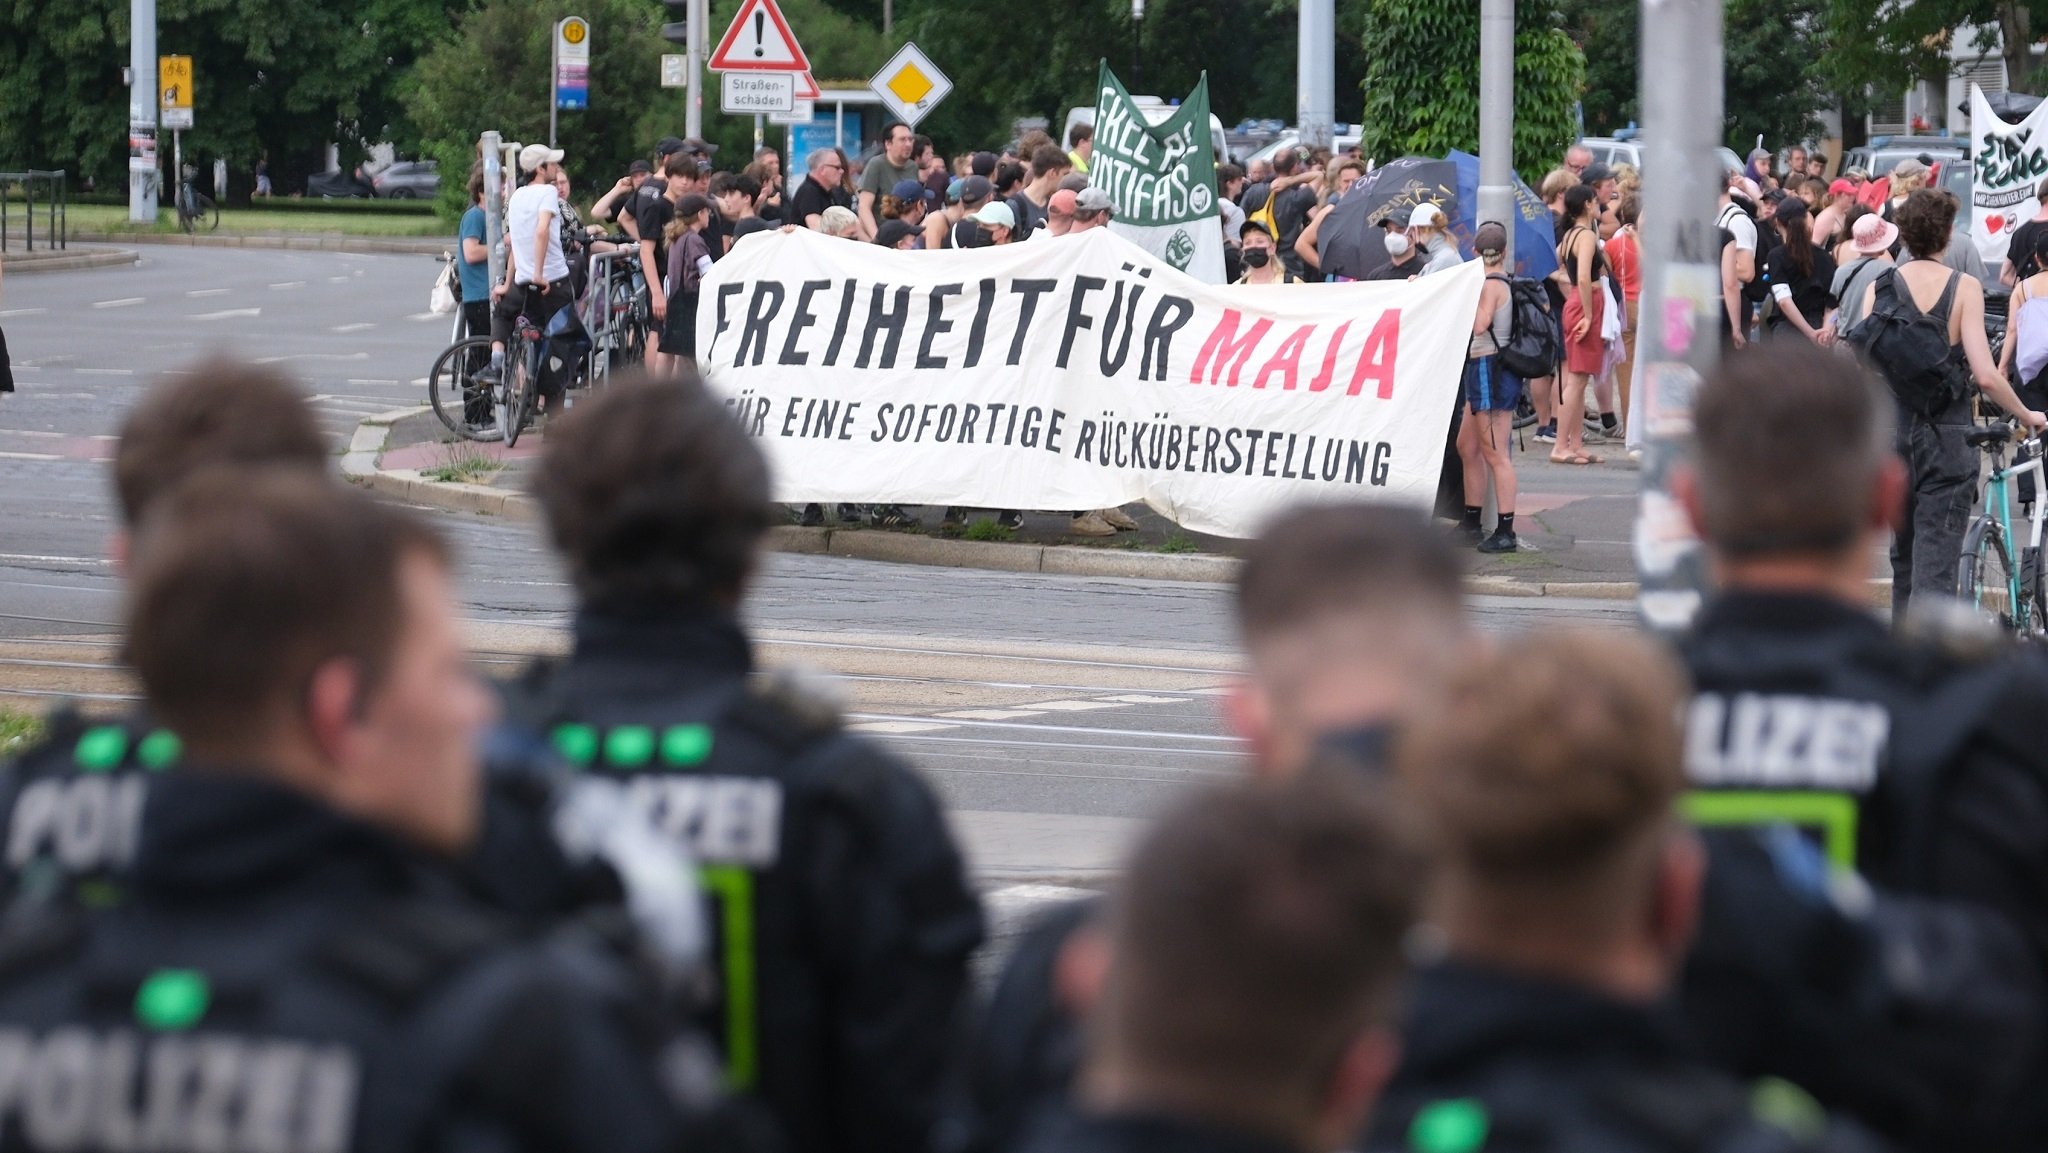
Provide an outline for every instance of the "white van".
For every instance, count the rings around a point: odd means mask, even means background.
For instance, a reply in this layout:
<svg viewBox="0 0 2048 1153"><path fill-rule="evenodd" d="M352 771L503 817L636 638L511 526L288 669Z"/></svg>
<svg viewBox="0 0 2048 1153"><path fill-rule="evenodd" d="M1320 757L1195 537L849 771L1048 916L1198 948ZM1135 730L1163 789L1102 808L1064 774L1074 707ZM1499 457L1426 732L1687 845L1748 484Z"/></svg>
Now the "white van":
<svg viewBox="0 0 2048 1153"><path fill-rule="evenodd" d="M1171 117L1177 108L1155 96L1133 95L1132 99L1150 124L1159 124ZM1095 125L1096 108L1089 106L1071 108L1067 114L1062 137L1062 147L1070 153L1073 149L1073 130L1079 124ZM1225 132L1221 120L1212 112L1209 118L1216 163L1220 165L1229 161Z"/></svg>

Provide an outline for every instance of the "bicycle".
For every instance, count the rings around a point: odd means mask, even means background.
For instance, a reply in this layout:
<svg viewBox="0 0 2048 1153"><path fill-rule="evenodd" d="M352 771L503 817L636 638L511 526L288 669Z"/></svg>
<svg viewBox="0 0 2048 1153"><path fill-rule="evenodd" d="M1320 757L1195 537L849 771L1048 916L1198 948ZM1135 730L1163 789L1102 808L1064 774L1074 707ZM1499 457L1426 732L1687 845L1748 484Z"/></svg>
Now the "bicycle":
<svg viewBox="0 0 2048 1153"><path fill-rule="evenodd" d="M185 170L175 197L179 228L190 235L203 223L205 231L211 232L217 230L219 223L219 208L211 198L197 191L192 182L192 178L196 171L188 166Z"/></svg>
<svg viewBox="0 0 2048 1153"><path fill-rule="evenodd" d="M2048 522L2048 501L2041 490L2044 482L2041 438L2029 437L2018 442L2019 463L2008 466L2007 453L2017 430L2011 421L1999 420L1966 433L1966 442L1992 458L1992 468L1985 484L1984 510L1971 519L1963 540L1957 580L1957 596L1996 621L2002 629L2024 638L2039 639L2048 629L2048 588L2044 588L2042 549L2044 522ZM2031 491L2021 494L2027 533L2015 566L2011 509L2014 479L2032 476Z"/></svg>

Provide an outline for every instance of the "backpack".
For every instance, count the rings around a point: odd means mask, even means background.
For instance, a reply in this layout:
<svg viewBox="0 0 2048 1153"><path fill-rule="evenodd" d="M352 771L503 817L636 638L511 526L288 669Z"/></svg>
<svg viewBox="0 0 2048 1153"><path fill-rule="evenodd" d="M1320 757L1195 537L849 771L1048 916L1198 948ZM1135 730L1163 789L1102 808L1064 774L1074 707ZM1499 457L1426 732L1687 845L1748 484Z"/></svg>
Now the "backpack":
<svg viewBox="0 0 2048 1153"><path fill-rule="evenodd" d="M1955 361L1949 341L1947 319L1960 275L1952 271L1934 311L1921 311L1908 291L1900 291L1895 268L1881 274L1871 283L1869 311L1841 337L1876 371L1883 376L1897 401L1911 413L1933 418L1968 397L1971 382L1965 368Z"/></svg>
<svg viewBox="0 0 2048 1153"><path fill-rule="evenodd" d="M1277 193L1272 182L1266 184L1268 192L1261 207L1247 214L1247 223L1256 223L1260 225L1277 240L1279 232L1274 210Z"/></svg>
<svg viewBox="0 0 2048 1153"><path fill-rule="evenodd" d="M1506 370L1525 380L1551 376L1562 357L1563 343L1560 331L1550 309L1542 281L1491 273L1488 278L1507 283L1512 321L1509 338L1505 344L1497 344L1497 356Z"/></svg>

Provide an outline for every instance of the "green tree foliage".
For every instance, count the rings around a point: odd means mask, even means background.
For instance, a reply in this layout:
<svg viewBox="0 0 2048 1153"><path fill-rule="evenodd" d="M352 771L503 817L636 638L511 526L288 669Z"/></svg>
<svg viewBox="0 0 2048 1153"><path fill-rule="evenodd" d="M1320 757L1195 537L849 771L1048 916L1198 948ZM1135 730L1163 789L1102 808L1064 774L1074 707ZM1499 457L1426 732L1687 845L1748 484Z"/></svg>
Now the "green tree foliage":
<svg viewBox="0 0 2048 1153"><path fill-rule="evenodd" d="M1355 20L1368 66L1364 81L1363 144L1366 154L1384 159L1407 155L1440 156L1452 149L1476 151L1478 142L1479 6L1474 0L1355 0L1339 20ZM1517 6L1514 148L1518 169L1538 171L1555 160L1577 135L1574 111L1587 74L1585 56L1562 27L1556 0L1523 0Z"/></svg>
<svg viewBox="0 0 2048 1153"><path fill-rule="evenodd" d="M1822 66L1830 43L1825 30L1826 0L1727 0L1724 21L1724 103L1726 144L1745 154L1760 132L1772 146L1807 140L1821 130L1815 113L1836 103ZM1566 30L1580 43L1589 64L1583 102L1587 134L1605 135L1639 119L1639 0L1563 0Z"/></svg>
<svg viewBox="0 0 2048 1153"><path fill-rule="evenodd" d="M442 206L455 211L464 203L463 186L481 133L495 129L509 141L546 141L553 25L566 10L560 0L487 0L427 52L406 84L422 151L439 159L444 171ZM660 88L660 56L675 48L659 36L666 10L649 0L575 0L575 11L591 20L593 45L588 109L559 112L557 137L578 199L593 199L637 157L647 158L659 137L685 135L686 90ZM782 0L781 7L798 35L820 81L864 79L885 62L890 50L879 33L816 0ZM727 117L718 111L718 77L707 74L704 92L703 138L721 149L720 162L742 158L752 150L753 117ZM743 0L715 0L705 46L711 49Z"/></svg>
<svg viewBox="0 0 2048 1153"><path fill-rule="evenodd" d="M1829 49L1821 64L1832 86L1843 92L1898 92L1923 79L1943 77L1949 73L1948 47L1956 30L1966 25L1977 28L1976 49L1990 53L2002 33L2008 88L2020 91L2037 91L2031 48L2040 29L2048 28L2048 3L2041 0L1915 0L1908 4L1888 0L1814 0Z"/></svg>
<svg viewBox="0 0 2048 1153"><path fill-rule="evenodd" d="M371 143L406 136L398 82L421 46L447 27L457 0L161 0L158 6L159 51L195 58L196 128L184 136L188 158L224 157L244 174L266 150L282 185L319 166L327 144L338 142L351 162ZM119 181L126 165L127 93L119 78L130 53L127 0L0 0L0 23L9 30L0 47L0 164L64 168L102 182Z"/></svg>

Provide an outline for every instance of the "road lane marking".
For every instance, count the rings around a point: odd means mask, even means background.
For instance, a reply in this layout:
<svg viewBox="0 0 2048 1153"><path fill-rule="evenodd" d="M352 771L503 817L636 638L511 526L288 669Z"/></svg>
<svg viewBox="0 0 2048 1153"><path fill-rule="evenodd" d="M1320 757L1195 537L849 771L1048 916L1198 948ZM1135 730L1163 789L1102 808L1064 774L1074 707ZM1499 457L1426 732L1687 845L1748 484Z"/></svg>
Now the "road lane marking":
<svg viewBox="0 0 2048 1153"><path fill-rule="evenodd" d="M35 461L58 461L66 459L59 455L53 454L0 451L0 459Z"/></svg>
<svg viewBox="0 0 2048 1153"><path fill-rule="evenodd" d="M848 725L849 731L897 735L947 729L955 726L933 723L907 722L865 722Z"/></svg>
<svg viewBox="0 0 2048 1153"><path fill-rule="evenodd" d="M4 318L35 315L47 312L45 308L26 308L24 309L0 310L0 318Z"/></svg>
<svg viewBox="0 0 2048 1153"><path fill-rule="evenodd" d="M1101 701L1125 704L1173 704L1186 703L1187 697L1160 696L1137 694L1097 697Z"/></svg>
<svg viewBox="0 0 2048 1153"><path fill-rule="evenodd" d="M272 290L288 290L305 286L305 281L294 281L292 282L282 282L270 284L268 287Z"/></svg>
<svg viewBox="0 0 2048 1153"><path fill-rule="evenodd" d="M376 327L374 323L359 322L335 326L330 330L336 333L348 333L364 331Z"/></svg>
<svg viewBox="0 0 2048 1153"><path fill-rule="evenodd" d="M95 368L81 368L74 370L77 374L86 375L133 376L135 370L129 369Z"/></svg>
<svg viewBox="0 0 2048 1153"><path fill-rule="evenodd" d="M321 353L302 353L259 358L253 363L262 364L270 364L298 360L323 360L342 361L365 360L370 358L367 351L347 354Z"/></svg>
<svg viewBox="0 0 2048 1153"><path fill-rule="evenodd" d="M971 709L939 713L937 716L970 720L1003 721L1027 717L1044 715L1033 710Z"/></svg>
<svg viewBox="0 0 2048 1153"><path fill-rule="evenodd" d="M204 298L230 294L234 290L226 288L212 288L214 289L189 290L184 295L189 298Z"/></svg>
<svg viewBox="0 0 2048 1153"><path fill-rule="evenodd" d="M215 321L236 318L254 318L260 316L262 310L258 308L246 308L220 311L211 313L195 315L189 318L196 321Z"/></svg>
<svg viewBox="0 0 2048 1153"><path fill-rule="evenodd" d="M146 298L136 297L94 302L91 306L96 309L109 309L139 305L146 302Z"/></svg>
<svg viewBox="0 0 2048 1153"><path fill-rule="evenodd" d="M405 319L417 321L445 320L445 315L435 313L430 311L421 313L413 314L408 315Z"/></svg>
<svg viewBox="0 0 2048 1153"><path fill-rule="evenodd" d="M1118 708L1118 703L1099 701L1069 700L1028 702L1030 708L1038 710L1046 710L1062 712L1076 712Z"/></svg>

